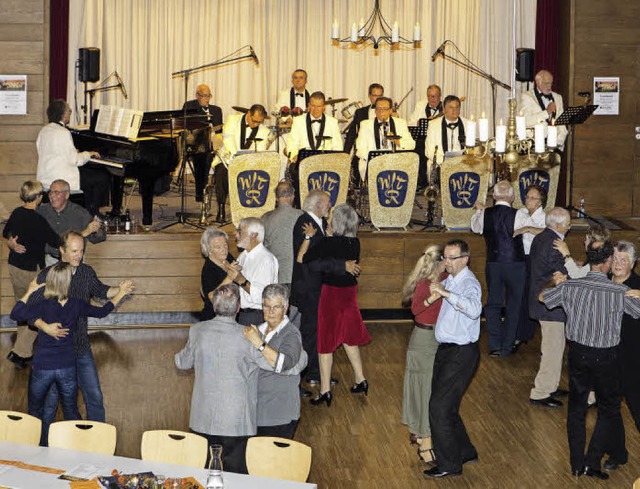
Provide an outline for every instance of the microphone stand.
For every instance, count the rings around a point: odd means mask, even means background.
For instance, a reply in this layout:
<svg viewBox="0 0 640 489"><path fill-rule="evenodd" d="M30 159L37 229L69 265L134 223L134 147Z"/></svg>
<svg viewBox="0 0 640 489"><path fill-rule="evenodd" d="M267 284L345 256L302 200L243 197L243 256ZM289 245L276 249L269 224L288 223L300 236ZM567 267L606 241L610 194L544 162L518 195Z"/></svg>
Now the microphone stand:
<svg viewBox="0 0 640 489"><path fill-rule="evenodd" d="M87 124L87 115L88 113L90 118L93 111L93 100L95 93L119 88L122 89L122 83L119 82L115 84L107 86L103 86L107 81L113 77L116 72L115 71L112 73L96 87L91 89L87 89L87 82L84 82L84 105L81 107L83 111L84 115L84 124ZM87 95L89 95L89 110L87 114L87 111Z"/></svg>
<svg viewBox="0 0 640 489"><path fill-rule="evenodd" d="M237 56L233 58L224 57L210 63L173 72L171 76L175 78L179 77L183 77L184 81L184 89L183 120L182 133L184 137L187 126L187 112L186 103L188 100L188 92L189 80L191 73L209 68L223 65L249 58L254 58L253 54L246 54L248 55ZM181 184L181 207L180 212L176 213L177 220L157 230L163 230L178 224L185 224L198 229L206 228L198 223L188 221L188 217L197 217L198 215L194 213L189 214L185 212L186 198L186 178L183 176ZM187 154L187 147L186 143L182 145L182 159L180 173L184 175L186 164L191 162L191 156ZM245 46L238 51L243 50Z"/></svg>

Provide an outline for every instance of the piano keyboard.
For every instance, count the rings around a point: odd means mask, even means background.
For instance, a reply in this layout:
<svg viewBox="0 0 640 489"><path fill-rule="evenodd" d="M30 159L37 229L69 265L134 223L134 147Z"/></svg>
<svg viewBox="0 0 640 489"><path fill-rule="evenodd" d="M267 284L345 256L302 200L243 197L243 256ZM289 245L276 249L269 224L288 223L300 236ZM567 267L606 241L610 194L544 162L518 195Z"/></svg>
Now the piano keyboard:
<svg viewBox="0 0 640 489"><path fill-rule="evenodd" d="M93 157L90 158L89 161L95 164L101 165L122 170L130 161L130 160L109 156L102 156L101 158Z"/></svg>

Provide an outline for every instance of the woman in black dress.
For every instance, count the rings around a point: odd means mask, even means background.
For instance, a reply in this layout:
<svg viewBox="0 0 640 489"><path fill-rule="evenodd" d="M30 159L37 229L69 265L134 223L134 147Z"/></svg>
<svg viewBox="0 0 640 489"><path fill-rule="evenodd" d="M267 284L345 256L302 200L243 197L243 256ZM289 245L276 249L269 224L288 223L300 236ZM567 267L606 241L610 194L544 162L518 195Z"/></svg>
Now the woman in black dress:
<svg viewBox="0 0 640 489"><path fill-rule="evenodd" d="M364 376L360 354L359 345L368 343L371 339L363 321L357 302L357 293L358 289L356 276L345 273L340 275L324 274L318 312L317 339L321 378L320 395L311 401L315 406L325 402L330 406L332 399L330 383L334 351L342 344L353 369L355 383L350 392L368 394L369 385ZM309 240L305 239L298 256L298 261L310 262L318 259L329 258L359 261L360 253L360 242L356 236L359 224L359 217L353 208L346 204L339 204L333 211L328 235L312 248L308 250ZM312 236L316 231L313 226L307 225L304 229L305 236Z"/></svg>
<svg viewBox="0 0 640 489"><path fill-rule="evenodd" d="M215 315L211 300L213 291L224 283L230 283L231 279L227 279L227 272L229 265L235 259L228 253L228 235L223 231L215 227L208 227L203 233L201 237L201 251L205 259L201 273L201 294L203 298L204 306L200 314L200 321L212 319Z"/></svg>

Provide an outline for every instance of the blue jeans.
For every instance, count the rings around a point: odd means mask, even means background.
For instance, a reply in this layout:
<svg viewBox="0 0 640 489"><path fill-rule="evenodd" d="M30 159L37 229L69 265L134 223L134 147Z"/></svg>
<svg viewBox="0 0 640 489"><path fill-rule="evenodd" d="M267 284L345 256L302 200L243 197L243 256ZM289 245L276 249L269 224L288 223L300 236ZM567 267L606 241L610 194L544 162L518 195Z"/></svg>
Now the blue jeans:
<svg viewBox="0 0 640 489"><path fill-rule="evenodd" d="M103 401L103 395L100 387L98 375L94 359L90 349L88 352L76 358L77 384L81 391L86 406L87 419L94 421L105 422L105 411ZM57 388L54 383L49 391L45 400L42 420L43 424L42 429L44 439L47 439L49 425L54 422L58 406L59 397Z"/></svg>
<svg viewBox="0 0 640 489"><path fill-rule="evenodd" d="M45 431L44 424L45 399L51 391L55 389L56 393L56 397L60 395L65 420L76 420L81 418L77 406L77 392L78 388L76 367L71 367L62 369L46 370L32 369L30 376L28 396L28 413L31 415L43 420L43 429L41 435L41 444L46 443L48 436L48 423Z"/></svg>

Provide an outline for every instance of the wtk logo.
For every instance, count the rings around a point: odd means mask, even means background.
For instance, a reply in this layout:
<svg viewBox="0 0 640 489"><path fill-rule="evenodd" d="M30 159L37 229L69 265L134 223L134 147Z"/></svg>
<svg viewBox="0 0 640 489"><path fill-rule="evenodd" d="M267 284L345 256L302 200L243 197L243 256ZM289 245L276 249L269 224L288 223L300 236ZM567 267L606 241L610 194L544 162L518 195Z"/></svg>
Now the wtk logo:
<svg viewBox="0 0 640 489"><path fill-rule="evenodd" d="M549 192L550 182L550 175L546 170L530 170L522 172L519 177L519 189L521 201L524 203L527 190L531 185L535 184L540 186Z"/></svg>
<svg viewBox="0 0 640 489"><path fill-rule="evenodd" d="M328 193L330 196L331 206L333 207L337 200L340 187L340 177L337 173L329 171L318 171L311 173L308 177L308 190L321 189Z"/></svg>
<svg viewBox="0 0 640 489"><path fill-rule="evenodd" d="M399 207L404 204L408 187L408 176L406 172L395 170L378 172L377 181L378 201L382 207Z"/></svg>
<svg viewBox="0 0 640 489"><path fill-rule="evenodd" d="M480 178L478 174L473 172L458 172L451 175L449 179L449 186L451 203L453 207L463 209L470 208L474 205L478 197L479 191Z"/></svg>
<svg viewBox="0 0 640 489"><path fill-rule="evenodd" d="M270 178L267 172L260 170L247 170L239 173L237 179L237 185L239 201L245 207L261 207L265 205L268 193Z"/></svg>

